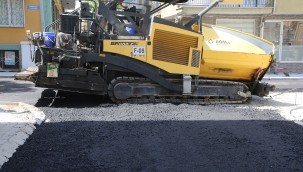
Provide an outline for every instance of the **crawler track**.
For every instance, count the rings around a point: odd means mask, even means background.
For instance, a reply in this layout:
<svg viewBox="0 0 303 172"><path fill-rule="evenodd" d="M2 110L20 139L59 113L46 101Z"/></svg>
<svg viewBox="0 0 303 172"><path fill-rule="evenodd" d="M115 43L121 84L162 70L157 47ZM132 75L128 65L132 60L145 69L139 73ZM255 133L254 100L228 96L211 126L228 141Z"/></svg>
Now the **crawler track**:
<svg viewBox="0 0 303 172"><path fill-rule="evenodd" d="M117 84L124 83L134 84L133 83L156 85L150 80L145 78L123 77L119 77L113 80L112 80L108 87L108 95L112 101L119 104L124 103L136 104L157 103L168 103L179 104L183 103L190 104L206 105L211 104L238 104L246 102L249 99L246 97L240 97L237 92L233 93L238 97L234 99L229 96L225 95L215 96L195 96L173 95L169 95L165 96L161 95L157 96L152 95L150 96L138 96L125 99L117 99L114 92L114 88ZM198 85L216 86L242 87L245 92L249 91L248 87L243 83L227 81L205 80L200 79L198 82Z"/></svg>

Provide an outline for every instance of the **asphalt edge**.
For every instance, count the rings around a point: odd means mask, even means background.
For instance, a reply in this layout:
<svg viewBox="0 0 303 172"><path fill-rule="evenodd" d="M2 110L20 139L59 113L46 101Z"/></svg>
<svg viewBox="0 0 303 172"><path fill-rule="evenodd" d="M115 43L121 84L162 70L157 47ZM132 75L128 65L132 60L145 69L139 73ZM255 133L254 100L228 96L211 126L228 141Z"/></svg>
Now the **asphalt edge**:
<svg viewBox="0 0 303 172"><path fill-rule="evenodd" d="M14 76L0 76L0 78L15 78L15 74Z"/></svg>
<svg viewBox="0 0 303 172"><path fill-rule="evenodd" d="M33 114L34 114L36 121L37 122L34 124L39 125L44 121L45 121L46 117L44 113L40 109L36 107L22 102L18 102L19 105L23 107L25 107Z"/></svg>
<svg viewBox="0 0 303 172"><path fill-rule="evenodd" d="M291 121L301 126L303 126L303 121L301 121L302 119L302 117L299 117L299 118L295 116L297 114L293 114L293 112L294 110L303 109L303 107L300 105L296 105L294 106L286 107L279 110L280 115L286 120Z"/></svg>
<svg viewBox="0 0 303 172"><path fill-rule="evenodd" d="M303 126L303 122L301 121L293 121L297 124Z"/></svg>
<svg viewBox="0 0 303 172"><path fill-rule="evenodd" d="M40 125L46 118L45 114L39 109L37 107L21 102L0 102L1 105L15 105L20 106L34 115L35 121L34 123L27 123L29 124L22 129L26 129L27 130L22 133L19 132L15 134L17 135L12 136L7 142L0 147L0 171L2 166L5 162L9 161L9 157L10 159L16 151L19 146L23 145L28 138L33 132L36 128L35 125ZM21 134L21 139L17 140L17 139Z"/></svg>

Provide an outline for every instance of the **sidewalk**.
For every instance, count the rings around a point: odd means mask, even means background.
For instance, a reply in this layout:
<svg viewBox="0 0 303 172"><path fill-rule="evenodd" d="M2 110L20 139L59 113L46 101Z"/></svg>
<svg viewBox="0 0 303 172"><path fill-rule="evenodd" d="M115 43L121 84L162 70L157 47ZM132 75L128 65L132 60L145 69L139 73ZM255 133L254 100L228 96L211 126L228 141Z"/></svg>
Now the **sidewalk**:
<svg viewBox="0 0 303 172"><path fill-rule="evenodd" d="M0 78L14 78L15 74L19 73L17 72L0 72Z"/></svg>
<svg viewBox="0 0 303 172"><path fill-rule="evenodd" d="M263 80L303 80L303 74L288 74L290 75L289 77L285 76L282 72L281 74L266 74L263 78Z"/></svg>
<svg viewBox="0 0 303 172"><path fill-rule="evenodd" d="M8 160L13 154L20 145L24 144L25 140L33 133L34 129L36 129L35 125L40 125L45 119L44 113L37 108L33 106L23 103L19 102L13 103L0 103L0 169L3 164L8 161Z"/></svg>

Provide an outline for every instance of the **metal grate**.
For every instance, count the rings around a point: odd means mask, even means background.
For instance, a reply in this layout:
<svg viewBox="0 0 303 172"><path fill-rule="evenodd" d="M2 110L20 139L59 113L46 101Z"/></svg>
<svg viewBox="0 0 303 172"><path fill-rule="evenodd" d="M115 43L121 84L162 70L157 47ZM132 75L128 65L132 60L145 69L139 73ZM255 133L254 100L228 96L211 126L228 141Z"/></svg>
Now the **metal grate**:
<svg viewBox="0 0 303 172"><path fill-rule="evenodd" d="M199 67L200 59L200 51L198 50L193 50L192 53L192 61L191 66L194 67Z"/></svg>
<svg viewBox="0 0 303 172"><path fill-rule="evenodd" d="M153 59L156 60L172 63L188 66L190 48L197 48L198 44L198 38L196 37L173 32L156 29L154 34L153 47Z"/></svg>

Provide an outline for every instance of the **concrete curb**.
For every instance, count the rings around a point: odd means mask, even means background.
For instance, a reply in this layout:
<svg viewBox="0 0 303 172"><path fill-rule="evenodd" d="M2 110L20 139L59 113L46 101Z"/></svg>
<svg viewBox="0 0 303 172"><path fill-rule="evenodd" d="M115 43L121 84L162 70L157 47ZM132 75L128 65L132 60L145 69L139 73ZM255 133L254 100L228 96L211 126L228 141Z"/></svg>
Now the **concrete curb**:
<svg viewBox="0 0 303 172"><path fill-rule="evenodd" d="M3 114L4 118L5 119L0 120L0 156L0 169L3 164L8 161L10 157L12 157L13 154L19 146L23 145L27 138L33 133L34 129L36 129L35 125L40 125L45 119L45 114L37 108L31 105L26 104L21 102L0 102L0 107L9 106L10 106L16 107L24 109L23 110L20 114L20 112L16 113L20 116L21 116L21 114L24 119L19 119L21 121L25 119L28 121L20 122L12 122L8 120L6 123L5 118L6 120L8 116L12 116L16 115L10 110L4 110L4 113L0 113L1 117Z"/></svg>

